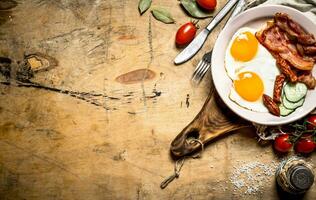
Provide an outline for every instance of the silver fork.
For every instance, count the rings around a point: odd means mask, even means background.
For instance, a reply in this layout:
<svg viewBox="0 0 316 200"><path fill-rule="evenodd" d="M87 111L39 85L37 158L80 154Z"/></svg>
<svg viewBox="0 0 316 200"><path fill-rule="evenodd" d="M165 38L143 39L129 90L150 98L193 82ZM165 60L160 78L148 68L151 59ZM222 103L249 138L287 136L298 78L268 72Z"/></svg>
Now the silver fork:
<svg viewBox="0 0 316 200"><path fill-rule="evenodd" d="M192 75L192 80L193 82L198 84L203 78L211 66L212 50L204 54L204 55L201 60L198 64ZM239 0L233 12L229 18L226 23L233 17L240 13L243 9L246 4L246 1L244 0Z"/></svg>
<svg viewBox="0 0 316 200"><path fill-rule="evenodd" d="M209 69L211 66L212 50L204 54L204 55L198 64L194 72L193 71L192 80L193 82L198 83L202 80L206 73Z"/></svg>

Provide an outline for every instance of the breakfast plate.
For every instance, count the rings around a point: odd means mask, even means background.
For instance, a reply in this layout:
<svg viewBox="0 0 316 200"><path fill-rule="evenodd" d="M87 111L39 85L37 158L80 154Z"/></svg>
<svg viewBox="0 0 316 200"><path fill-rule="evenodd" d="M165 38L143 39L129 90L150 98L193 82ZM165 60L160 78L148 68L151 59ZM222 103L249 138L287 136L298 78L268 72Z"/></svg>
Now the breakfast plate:
<svg viewBox="0 0 316 200"><path fill-rule="evenodd" d="M259 124L270 125L279 125L289 123L303 117L316 108L316 90L308 90L303 105L295 110L294 112L284 117L275 116L267 112L262 112L262 109L259 109L260 105L255 106L250 109L246 109L247 105L247 102L241 105L242 100L235 98L231 98L231 94L234 90L232 78L228 74L227 65L229 59L226 52L227 48L231 46L231 40L240 29L249 29L251 31L255 30L259 31L265 27L267 21L272 20L274 15L279 12L288 14L293 20L297 22L307 31L312 34L316 35L316 25L302 13L295 9L289 7L277 5L267 5L250 9L239 15L230 21L220 33L213 49L212 62L212 66L211 70L214 84L219 95L226 105L239 116L245 119ZM265 66L274 65L271 61L271 57L263 53L261 58L257 59L262 61L255 62L251 65L256 67L260 71L259 75L269 77L269 75L274 70L260 70L260 63ZM312 73L316 77L316 67L314 66ZM257 109L252 109L258 107L258 111L253 111ZM248 44L247 48L252 48ZM237 53L238 51L238 44L237 46Z"/></svg>

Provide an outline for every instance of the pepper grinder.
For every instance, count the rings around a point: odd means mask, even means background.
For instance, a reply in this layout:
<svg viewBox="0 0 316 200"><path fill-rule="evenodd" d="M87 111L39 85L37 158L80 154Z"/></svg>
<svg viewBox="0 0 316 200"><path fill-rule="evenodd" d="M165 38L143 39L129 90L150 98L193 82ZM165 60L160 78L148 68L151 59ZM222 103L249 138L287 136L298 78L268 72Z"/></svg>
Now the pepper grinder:
<svg viewBox="0 0 316 200"><path fill-rule="evenodd" d="M277 182L282 189L287 192L293 194L300 194L304 193L313 185L314 181L314 175L312 167L305 161L304 160L297 157L292 157L282 162L281 163L276 172L276 178Z"/></svg>

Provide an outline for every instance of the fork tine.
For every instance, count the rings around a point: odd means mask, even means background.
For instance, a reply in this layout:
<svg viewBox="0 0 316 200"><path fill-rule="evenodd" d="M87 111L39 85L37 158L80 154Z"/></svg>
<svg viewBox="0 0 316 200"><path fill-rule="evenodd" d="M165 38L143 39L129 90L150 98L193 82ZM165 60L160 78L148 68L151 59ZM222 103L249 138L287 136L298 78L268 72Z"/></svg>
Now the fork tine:
<svg viewBox="0 0 316 200"><path fill-rule="evenodd" d="M205 69L202 73L200 77L200 80L198 81L201 81L210 68L211 67L211 63L208 63L206 68L205 66Z"/></svg>
<svg viewBox="0 0 316 200"><path fill-rule="evenodd" d="M203 67L201 67L201 69L197 75L196 77L196 81L199 82L200 81L202 76L203 76L205 69L209 68L208 67L208 63L206 62L205 61Z"/></svg>
<svg viewBox="0 0 316 200"><path fill-rule="evenodd" d="M197 71L199 69L203 62L203 59L201 59L197 65L192 75L193 76Z"/></svg>
<svg viewBox="0 0 316 200"><path fill-rule="evenodd" d="M197 83L198 83L202 80L206 73L209 69L211 66L211 64L212 50L208 52L204 54L204 55L198 64L192 75L192 79L191 80Z"/></svg>
<svg viewBox="0 0 316 200"><path fill-rule="evenodd" d="M201 68L204 64L204 60L202 59L198 64L193 74L192 75L192 79L194 79L197 75L201 69Z"/></svg>
<svg viewBox="0 0 316 200"><path fill-rule="evenodd" d="M205 63L203 59L199 62L199 63L194 72L192 76L192 79L195 78L200 71L202 67Z"/></svg>
<svg viewBox="0 0 316 200"><path fill-rule="evenodd" d="M193 77L192 76L192 80L198 79L196 78L199 77L200 72L203 70L206 64L207 63L203 60L202 59L202 63L199 67L199 69L197 69Z"/></svg>

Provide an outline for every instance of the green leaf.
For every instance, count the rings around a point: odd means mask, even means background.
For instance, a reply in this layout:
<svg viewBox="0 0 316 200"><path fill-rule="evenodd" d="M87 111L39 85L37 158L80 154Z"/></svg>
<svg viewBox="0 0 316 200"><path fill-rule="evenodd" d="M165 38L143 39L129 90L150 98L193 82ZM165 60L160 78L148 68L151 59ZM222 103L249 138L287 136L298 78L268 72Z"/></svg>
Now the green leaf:
<svg viewBox="0 0 316 200"><path fill-rule="evenodd" d="M183 7L192 17L199 18L205 18L212 17L212 14L208 12L201 10L198 6L195 0L180 0L180 2Z"/></svg>
<svg viewBox="0 0 316 200"><path fill-rule="evenodd" d="M138 8L141 15L151 6L152 0L139 0Z"/></svg>
<svg viewBox="0 0 316 200"><path fill-rule="evenodd" d="M158 20L162 22L167 24L174 23L175 21L172 17L170 13L166 10L163 8L154 8L156 9L152 9L151 11L154 17Z"/></svg>

